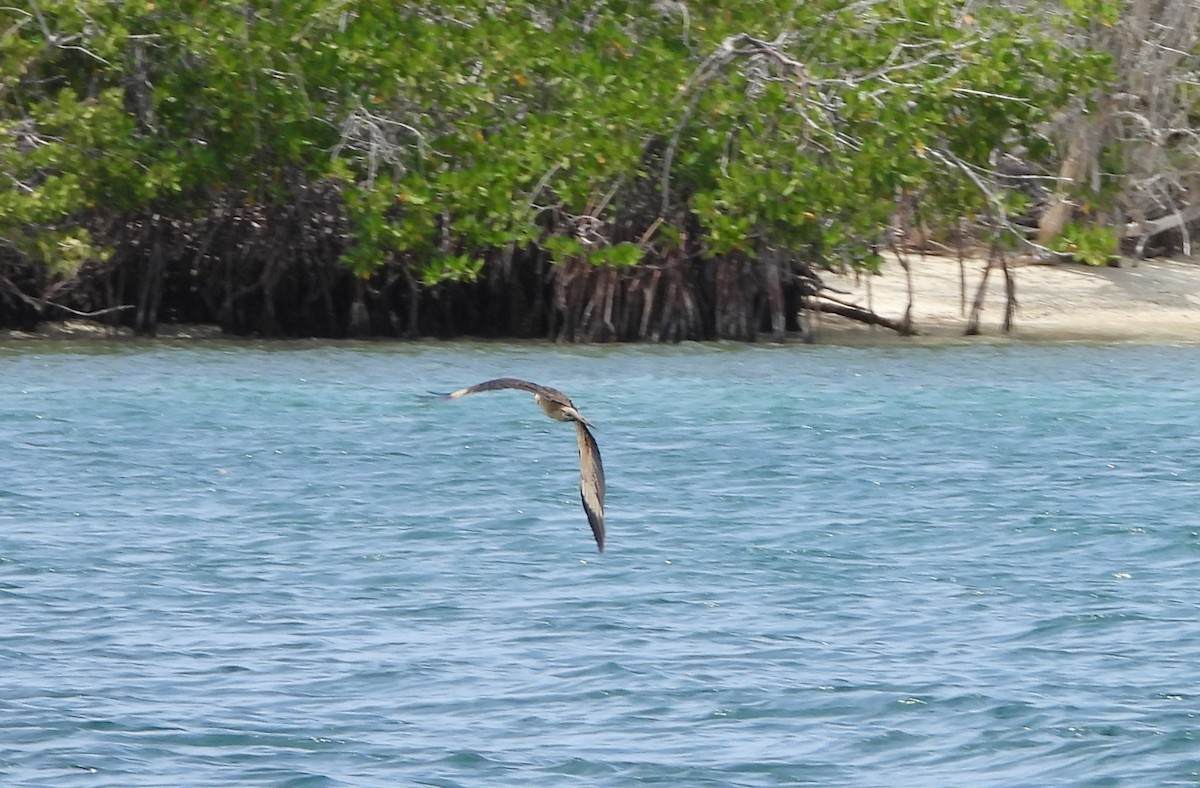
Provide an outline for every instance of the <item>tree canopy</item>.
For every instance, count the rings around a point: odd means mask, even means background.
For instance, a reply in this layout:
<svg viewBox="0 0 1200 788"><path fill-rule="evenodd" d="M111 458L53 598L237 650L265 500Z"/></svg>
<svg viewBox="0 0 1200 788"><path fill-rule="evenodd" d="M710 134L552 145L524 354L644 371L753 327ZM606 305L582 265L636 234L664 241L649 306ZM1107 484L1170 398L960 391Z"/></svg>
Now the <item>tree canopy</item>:
<svg viewBox="0 0 1200 788"><path fill-rule="evenodd" d="M573 339L754 335L765 321L778 334L788 292L813 296L810 273L830 265L872 269L903 197L915 197L924 223L952 228L964 218L993 217L991 232L1014 233L1004 217L1022 209L1022 191L1003 188L996 158L1008 151L1050 167L1058 154L1046 130L1061 109L1089 97L1110 78L1111 53L1078 46L1069 35L1119 14L1112 0L1081 0L1030 7L923 0L678 2L318 2L37 0L0 11L0 296L42 311L52 299L75 311L137 306L121 318L145 330L169 317L209 317L235 330L334 334L382 321L398 333L421 333L418 312L460 300L492 270L512 288L521 276L534 277L512 315L533 310L543 283L552 289L527 332ZM751 318L723 322L720 312L736 280ZM674 308L676 328L654 332ZM618 327L611 312L631 312Z"/></svg>

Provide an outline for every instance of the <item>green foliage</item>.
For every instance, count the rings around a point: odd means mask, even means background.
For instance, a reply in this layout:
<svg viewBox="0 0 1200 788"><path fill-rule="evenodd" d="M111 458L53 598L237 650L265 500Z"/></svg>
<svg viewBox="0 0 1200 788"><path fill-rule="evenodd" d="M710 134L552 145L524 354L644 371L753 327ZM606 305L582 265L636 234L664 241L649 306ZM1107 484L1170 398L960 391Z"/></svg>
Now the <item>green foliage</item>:
<svg viewBox="0 0 1200 788"><path fill-rule="evenodd" d="M789 79L791 66L766 67L774 80L753 103L745 101L746 88L733 79L713 87L701 106L690 143L710 150L701 160L723 157L720 176L702 184L692 207L706 227L713 251L722 253L752 245L754 237L790 245L810 243L815 233L826 256L859 261L887 223L899 191L922 192L924 210L931 218L987 211L987 198L964 173L965 166L986 170L991 153L1011 141L1038 141L1033 129L1074 90L1093 85L1102 73L1102 64L1065 49L1001 7L981 6L969 16L958 6L930 1L874 3L867 7L810 2L794 10L794 28L826 31L787 51L809 69L804 80Z"/></svg>
<svg viewBox="0 0 1200 788"><path fill-rule="evenodd" d="M1052 246L1054 251L1070 255L1072 259L1090 266L1105 266L1118 257L1119 251L1119 240L1112 228L1078 223L1071 223L1065 226L1061 234L1054 239Z"/></svg>
<svg viewBox="0 0 1200 788"><path fill-rule="evenodd" d="M81 227L98 214L115 218L144 209L194 216L231 195L260 202L289 200L298 181L340 182L352 234L343 262L364 278L388 260L404 259L424 285L473 279L489 252L540 243L556 261L579 257L600 266L637 266L648 252L632 241L659 217L665 235L688 213L701 225L707 255L747 252L768 241L867 268L898 193L920 191L930 220L987 209L961 166L985 167L992 152L1010 143L1036 149L1036 126L1071 95L1085 95L1105 76L1105 58L1059 44L1061 29L1085 19L1110 20L1119 7L1115 0L1072 0L1044 27L997 4L972 9L935 0L889 0L868 4L766 0L688 5L688 16L660 4L467 0L461 3L303 0L285 5L219 0L162 3L151 0L39 0L38 15L13 7L0 15L0 242L67 275L80 260L104 254ZM626 234L584 246L553 216L591 216L608 223L619 213L636 218ZM769 47L742 42L723 56L722 43L744 33Z"/></svg>
<svg viewBox="0 0 1200 788"><path fill-rule="evenodd" d="M47 261L47 267L53 275L66 278L73 277L88 259L106 259L109 254L108 250L97 248L88 232L80 227L68 230L54 233L45 233L38 236L36 240L41 258Z"/></svg>
<svg viewBox="0 0 1200 788"><path fill-rule="evenodd" d="M564 261L584 254L584 246L578 240L572 237L558 236L551 236L541 242L541 246L549 252L555 261Z"/></svg>
<svg viewBox="0 0 1200 788"><path fill-rule="evenodd" d="M433 286L442 282L452 281L456 282L471 281L475 279L482 269L483 261L463 255L452 255L447 257L435 258L422 273L422 282L427 286Z"/></svg>
<svg viewBox="0 0 1200 788"><path fill-rule="evenodd" d="M609 247L605 247L597 250L590 255L590 260L594 265L616 268L628 268L637 265L642 259L644 255L643 250L635 244L629 243L622 243Z"/></svg>

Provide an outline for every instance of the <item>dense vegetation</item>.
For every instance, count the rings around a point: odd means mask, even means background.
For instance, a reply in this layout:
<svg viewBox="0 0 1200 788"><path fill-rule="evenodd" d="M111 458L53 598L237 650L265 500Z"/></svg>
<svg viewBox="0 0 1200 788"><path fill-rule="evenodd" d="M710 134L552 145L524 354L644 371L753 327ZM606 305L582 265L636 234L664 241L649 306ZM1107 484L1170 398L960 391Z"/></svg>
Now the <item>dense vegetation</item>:
<svg viewBox="0 0 1200 788"><path fill-rule="evenodd" d="M1088 44L1087 31L1119 25L1122 6L1107 0L1077 0L1041 5L950 3L934 0L658 2L328 2L35 0L0 12L0 325L19 326L85 312L150 333L163 321L214 322L231 332L271 335L505 335L588 341L783 336L806 307L873 319L820 287L819 271L830 266L872 270L899 224L947 237L968 221L977 236L1008 247L1024 235L1012 218L1030 209L1026 180L1005 180L1003 161L1019 161L1025 172L1054 172L1063 158L1051 130L1073 106L1089 106L1113 84L1113 52ZM1057 190L1060 199L1081 189L1096 199L1113 188L1081 177Z"/></svg>

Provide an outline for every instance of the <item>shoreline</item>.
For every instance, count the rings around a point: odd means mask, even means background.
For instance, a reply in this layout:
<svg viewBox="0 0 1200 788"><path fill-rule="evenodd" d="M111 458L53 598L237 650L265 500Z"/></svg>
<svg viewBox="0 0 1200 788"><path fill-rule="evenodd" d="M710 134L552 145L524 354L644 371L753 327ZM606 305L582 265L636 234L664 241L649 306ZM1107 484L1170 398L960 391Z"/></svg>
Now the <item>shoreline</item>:
<svg viewBox="0 0 1200 788"><path fill-rule="evenodd" d="M834 315L821 315L816 330L817 343L856 341L856 334L891 335L899 344L932 340L993 341L1200 342L1200 263L1173 259L1137 260L1123 258L1119 267L1093 267L1070 262L1053 265L1023 264L1012 266L1017 305L1012 332L1002 332L1005 299L1004 272L994 268L989 278L977 336L965 336L968 316L987 261L973 258L963 260L914 254L907 257L912 273L912 318L917 337L902 337L889 329L873 328ZM881 316L900 321L909 302L905 273L894 257L886 258L880 276L823 274L821 278L845 300L869 307Z"/></svg>
<svg viewBox="0 0 1200 788"><path fill-rule="evenodd" d="M828 313L813 316L815 344L904 346L972 342L1102 342L1200 343L1200 261L1122 259L1119 267L1094 267L1069 263L1053 265L1023 264L1012 266L1018 305L1011 333L1001 331L1005 301L1003 271L991 271L977 336L965 336L968 315L987 261L976 258L963 259L912 254L908 258L912 276L912 318L916 336L903 336L887 328L870 326ZM114 328L82 318L42 324L38 331L0 330L0 342L74 340L157 341L264 341L260 338L227 336L216 325L162 324L155 338L139 337L126 328ZM884 317L900 321L908 304L908 283L903 269L894 257L886 257L880 275L822 273L822 278L841 300L869 308ZM372 336L366 341L407 341Z"/></svg>

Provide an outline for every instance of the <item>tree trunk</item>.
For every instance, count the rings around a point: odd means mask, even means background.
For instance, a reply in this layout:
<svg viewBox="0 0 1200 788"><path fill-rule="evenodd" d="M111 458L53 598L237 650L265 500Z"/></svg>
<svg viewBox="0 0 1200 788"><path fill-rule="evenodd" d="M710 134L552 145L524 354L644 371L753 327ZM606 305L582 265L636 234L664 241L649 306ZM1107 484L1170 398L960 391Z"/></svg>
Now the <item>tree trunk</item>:
<svg viewBox="0 0 1200 788"><path fill-rule="evenodd" d="M1059 236L1072 217L1074 204L1071 194L1078 186L1088 181L1094 173L1099 173L1099 156L1112 112L1111 99L1104 96L1095 112L1089 114L1081 113L1070 129L1067 144L1067 152L1059 171L1059 186L1039 221L1037 242L1045 247Z"/></svg>
<svg viewBox="0 0 1200 788"><path fill-rule="evenodd" d="M986 295L986 290L989 276L995 259L990 257L988 262L983 271L981 280L976 292L971 309L967 326L964 332L966 336L975 336L980 334L980 319Z"/></svg>
<svg viewBox="0 0 1200 788"><path fill-rule="evenodd" d="M764 290L770 322L772 341L781 342L786 341L786 324L785 301L781 279L782 273L781 259L785 256L785 252L777 247L763 245L758 253L764 281Z"/></svg>

